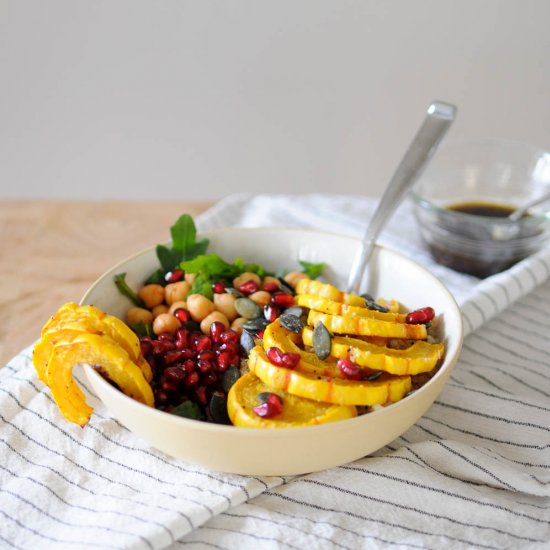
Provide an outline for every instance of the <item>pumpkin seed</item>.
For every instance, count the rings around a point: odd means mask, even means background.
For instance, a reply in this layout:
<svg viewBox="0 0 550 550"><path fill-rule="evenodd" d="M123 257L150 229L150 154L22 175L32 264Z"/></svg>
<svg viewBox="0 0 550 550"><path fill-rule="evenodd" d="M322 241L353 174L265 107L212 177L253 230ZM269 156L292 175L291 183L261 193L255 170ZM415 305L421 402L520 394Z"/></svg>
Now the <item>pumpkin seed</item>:
<svg viewBox="0 0 550 550"><path fill-rule="evenodd" d="M230 424L230 420L227 411L227 400L225 396L220 392L214 392L210 400L209 407L210 415L213 422L220 424Z"/></svg>
<svg viewBox="0 0 550 550"><path fill-rule="evenodd" d="M258 401L262 404L266 402L271 394L270 392L261 392L263 393L259 393L257 396Z"/></svg>
<svg viewBox="0 0 550 550"><path fill-rule="evenodd" d="M302 317L303 313L303 308L302 308L298 306L292 306L294 307L287 308L285 311L285 315L293 315L299 318Z"/></svg>
<svg viewBox="0 0 550 550"><path fill-rule="evenodd" d="M368 381L372 381L376 380L383 375L383 371L377 371L369 375L365 378L364 379Z"/></svg>
<svg viewBox="0 0 550 550"><path fill-rule="evenodd" d="M279 277L278 279L280 283L280 290L291 294L294 295L294 289L291 287L285 282L283 278Z"/></svg>
<svg viewBox="0 0 550 550"><path fill-rule="evenodd" d="M199 332L201 331L200 324L195 321L191 320L184 323L183 322L183 327L190 332Z"/></svg>
<svg viewBox="0 0 550 550"><path fill-rule="evenodd" d="M262 309L255 302L248 298L242 297L244 298L238 298L235 302L235 308L239 315L248 319L256 319L262 315Z"/></svg>
<svg viewBox="0 0 550 550"><path fill-rule="evenodd" d="M316 355L320 360L324 360L330 355L331 349L331 334L320 320L316 325L314 329L312 338L313 342L313 348Z"/></svg>
<svg viewBox="0 0 550 550"><path fill-rule="evenodd" d="M364 293L359 296L363 297L368 302L375 302L375 300L373 296L371 294L367 293Z"/></svg>
<svg viewBox="0 0 550 550"><path fill-rule="evenodd" d="M244 296L239 290L233 287L226 287L225 292L229 293L239 298Z"/></svg>
<svg viewBox="0 0 550 550"><path fill-rule="evenodd" d="M279 317L280 322L283 327L292 332L297 334L301 332L304 327L304 322L300 318L285 312L284 314Z"/></svg>
<svg viewBox="0 0 550 550"><path fill-rule="evenodd" d="M239 379L241 375L240 371L236 366L232 366L223 374L222 383L222 388L227 394L235 382Z"/></svg>
<svg viewBox="0 0 550 550"><path fill-rule="evenodd" d="M368 301L367 299L366 303L366 307L370 310L376 311L384 313L388 313L389 309L379 304L374 301Z"/></svg>
<svg viewBox="0 0 550 550"><path fill-rule="evenodd" d="M244 330L243 331L240 337L240 343L246 354L246 356L248 356L250 352L255 346L255 342L253 336L248 331Z"/></svg>
<svg viewBox="0 0 550 550"><path fill-rule="evenodd" d="M269 323L265 318L258 318L256 319L249 320L243 323L243 329L252 333L257 332L266 328Z"/></svg>

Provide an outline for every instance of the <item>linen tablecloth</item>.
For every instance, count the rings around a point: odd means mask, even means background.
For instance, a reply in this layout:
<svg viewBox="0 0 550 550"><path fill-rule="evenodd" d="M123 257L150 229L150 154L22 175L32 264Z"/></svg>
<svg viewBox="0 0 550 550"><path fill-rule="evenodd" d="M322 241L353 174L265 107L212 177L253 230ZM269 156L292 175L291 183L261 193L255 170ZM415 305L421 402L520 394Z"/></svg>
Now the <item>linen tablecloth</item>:
<svg viewBox="0 0 550 550"><path fill-rule="evenodd" d="M355 462L318 473L292 477L253 477L222 474L169 458L136 438L114 419L92 394L87 397L96 411L85 430L63 421L47 389L38 382L31 363L31 348L23 350L0 371L0 547L13 548L320 548L541 548L550 547L550 319L550 249L546 249L505 272L482 281L435 264L420 242L409 203L404 204L396 213L378 241L424 264L446 284L462 306L467 336L461 358L442 394L425 415L406 433L376 453ZM362 197L314 195L302 196L234 195L223 200L196 220L201 230L227 226L304 226L361 237L376 201Z"/></svg>

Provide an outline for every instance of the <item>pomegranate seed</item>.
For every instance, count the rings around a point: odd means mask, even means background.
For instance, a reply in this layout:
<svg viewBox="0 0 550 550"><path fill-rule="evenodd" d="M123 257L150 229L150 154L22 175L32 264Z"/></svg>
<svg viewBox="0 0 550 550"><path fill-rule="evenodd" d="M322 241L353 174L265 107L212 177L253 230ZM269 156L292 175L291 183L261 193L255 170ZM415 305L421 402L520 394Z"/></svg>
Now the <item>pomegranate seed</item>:
<svg viewBox="0 0 550 550"><path fill-rule="evenodd" d="M263 288L266 291L272 293L277 291L280 290L280 284L274 281L264 283Z"/></svg>
<svg viewBox="0 0 550 550"><path fill-rule="evenodd" d="M194 392L196 400L202 405L205 406L208 400L207 397L207 390L206 386L202 385L198 387L197 387Z"/></svg>
<svg viewBox="0 0 550 550"><path fill-rule="evenodd" d="M181 323L185 323L189 321L191 318L189 311L183 308L178 308L174 310L173 314Z"/></svg>
<svg viewBox="0 0 550 550"><path fill-rule="evenodd" d="M256 337L259 339L263 339L264 334L265 330L263 329L261 330L256 333Z"/></svg>
<svg viewBox="0 0 550 550"><path fill-rule="evenodd" d="M279 307L277 305L269 304L265 306L264 307L264 316L270 323L275 321L280 315L281 311Z"/></svg>
<svg viewBox="0 0 550 550"><path fill-rule="evenodd" d="M188 389L192 388L198 384L200 378L198 373L196 372L191 372L186 378L184 382L184 386Z"/></svg>
<svg viewBox="0 0 550 550"><path fill-rule="evenodd" d="M199 335L196 340L194 347L197 352L201 352L212 348L212 340L206 335Z"/></svg>
<svg viewBox="0 0 550 550"><path fill-rule="evenodd" d="M177 385L181 384L185 378L185 371L182 367L173 366L168 368L164 370L163 374L167 381L173 383Z"/></svg>
<svg viewBox="0 0 550 550"><path fill-rule="evenodd" d="M163 333L158 336L158 340L165 342L172 342L174 341L174 337L172 334L168 333Z"/></svg>
<svg viewBox="0 0 550 550"><path fill-rule="evenodd" d="M275 292L272 296L272 303L279 306L286 308L290 307L294 305L294 297L290 294L286 292Z"/></svg>
<svg viewBox="0 0 550 550"><path fill-rule="evenodd" d="M218 352L221 353L227 351L234 355L238 354L239 349L239 345L235 342L226 342L228 343L221 344L218 348Z"/></svg>
<svg viewBox="0 0 550 550"><path fill-rule="evenodd" d="M210 333L211 337L214 342L218 342L225 331L226 329L225 325L223 323L216 321L211 324L210 329Z"/></svg>
<svg viewBox="0 0 550 550"><path fill-rule="evenodd" d="M227 343L231 342L236 343L238 342L240 337L238 333L231 329L228 329L221 333L219 340L223 343Z"/></svg>
<svg viewBox="0 0 550 550"><path fill-rule="evenodd" d="M245 282L238 287L239 292L247 296L259 290L260 286L256 281L251 279L251 280Z"/></svg>
<svg viewBox="0 0 550 550"><path fill-rule="evenodd" d="M194 361L190 359L184 361L181 367L184 370L186 374L190 374L195 371L196 365Z"/></svg>
<svg viewBox="0 0 550 550"><path fill-rule="evenodd" d="M214 365L213 361L202 359L198 361L198 368L200 372L204 374L208 373L212 371L214 367Z"/></svg>
<svg viewBox="0 0 550 550"><path fill-rule="evenodd" d="M428 306L420 309L415 310L409 313L406 318L406 323L411 324L423 324L429 322L435 318L435 312L433 308Z"/></svg>
<svg viewBox="0 0 550 550"><path fill-rule="evenodd" d="M168 283L174 283L179 281L183 279L184 274L183 270L181 270L177 269L170 272L166 273L165 277L165 281Z"/></svg>
<svg viewBox="0 0 550 550"><path fill-rule="evenodd" d="M361 370L351 359L347 358L339 359L337 363L338 368L345 378L351 380L362 380L362 374Z"/></svg>
<svg viewBox="0 0 550 550"><path fill-rule="evenodd" d="M161 390L168 394L176 392L179 390L178 385L177 385L170 381L166 381L161 383Z"/></svg>
<svg viewBox="0 0 550 550"><path fill-rule="evenodd" d="M255 414L263 418L270 418L275 416L281 413L283 409L283 405L282 400L277 394L267 392L266 394L260 394L263 401L260 405L253 408Z"/></svg>
<svg viewBox="0 0 550 550"><path fill-rule="evenodd" d="M215 373L211 372L206 374L201 378L201 382L205 385L208 386L212 386L218 383L219 382L219 378Z"/></svg>
<svg viewBox="0 0 550 550"><path fill-rule="evenodd" d="M230 366L234 366L238 365L238 359L236 359L235 355L229 351L222 351L217 358L218 370L220 372L225 372Z"/></svg>
<svg viewBox="0 0 550 550"><path fill-rule="evenodd" d="M277 347L270 347L266 353L269 360L274 365L291 369L295 368L300 360L300 356L298 353L294 353L290 352L284 353Z"/></svg>
<svg viewBox="0 0 550 550"><path fill-rule="evenodd" d="M226 287L225 283L222 282L224 281L218 281L212 284L212 288L213 292L217 294L221 294L225 293Z"/></svg>
<svg viewBox="0 0 550 550"><path fill-rule="evenodd" d="M188 331L185 330L180 328L176 333L176 347L177 349L181 349L188 348L189 346L189 335Z"/></svg>
<svg viewBox="0 0 550 550"><path fill-rule="evenodd" d="M166 365L171 365L177 362L181 362L188 359L192 359L194 357L194 353L188 349L182 350L175 350L169 351L164 355L163 360Z"/></svg>
<svg viewBox="0 0 550 550"><path fill-rule="evenodd" d="M168 397L166 393L160 390L156 392L155 397L155 401L157 405L163 404L167 402L168 401Z"/></svg>
<svg viewBox="0 0 550 550"><path fill-rule="evenodd" d="M141 354L144 356L149 355L153 350L152 342L151 342L150 338L146 337L144 337L140 339L140 346Z"/></svg>
<svg viewBox="0 0 550 550"><path fill-rule="evenodd" d="M167 341L158 340L154 340L151 342L153 350L153 354L158 355L163 355L167 352L171 350L175 349L175 343Z"/></svg>
<svg viewBox="0 0 550 550"><path fill-rule="evenodd" d="M214 360L216 359L216 355L214 351L210 349L211 350L205 350L201 352L197 355L197 359L200 360Z"/></svg>

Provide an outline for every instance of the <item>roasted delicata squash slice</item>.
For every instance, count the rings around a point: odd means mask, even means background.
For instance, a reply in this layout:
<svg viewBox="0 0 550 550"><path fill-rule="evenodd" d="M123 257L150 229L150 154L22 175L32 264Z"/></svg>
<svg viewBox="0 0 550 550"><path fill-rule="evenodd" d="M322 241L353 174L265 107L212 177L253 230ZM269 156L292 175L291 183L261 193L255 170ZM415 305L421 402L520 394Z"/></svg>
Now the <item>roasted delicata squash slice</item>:
<svg viewBox="0 0 550 550"><path fill-rule="evenodd" d="M149 406L154 405L154 398L151 388L145 379L141 370L130 358L127 352L107 336L83 333L68 342L59 341L53 348L48 361L46 372L47 382L51 390L52 394L62 413L67 419L82 426L88 422L92 410L85 402L84 396L74 380L72 373L73 367L77 364L88 364L97 366L103 376L115 383L127 395Z"/></svg>
<svg viewBox="0 0 550 550"><path fill-rule="evenodd" d="M398 313L376 311L363 307L349 305L341 302L333 301L327 298L310 294L301 294L296 296L296 305L309 308L319 312L336 315L341 315L356 316L375 319L392 322L406 323L406 315Z"/></svg>
<svg viewBox="0 0 550 550"><path fill-rule="evenodd" d="M73 303L69 303L62 306L51 318L45 325L41 333L43 338L48 333L62 329L82 330L84 332L100 334L105 334L124 348L133 360L137 360L140 355L140 345L139 340L135 333L121 320L111 315L107 314L98 308L93 306L79 306Z"/></svg>
<svg viewBox="0 0 550 550"><path fill-rule="evenodd" d="M338 368L335 360L320 360L314 353L305 351L298 346L295 340L301 340L301 337L289 331L282 326L279 319L273 322L265 329L263 339L263 347L266 352L271 347L277 347L284 353L298 353L300 356L300 360L295 369L304 372L309 372L314 375L341 378L345 378Z"/></svg>
<svg viewBox="0 0 550 550"><path fill-rule="evenodd" d="M376 336L388 338L413 339L420 339L425 340L427 336L426 326L422 324L415 325L411 324L391 322L368 318L353 316L332 315L310 310L308 317L308 324L314 326L321 321L330 332L340 334L362 335L369 336Z"/></svg>
<svg viewBox="0 0 550 550"><path fill-rule="evenodd" d="M273 365L269 360L262 346L257 346L250 351L248 363L249 369L269 387L280 390L302 397L323 402L344 405L358 405L369 406L399 401L412 389L411 377L407 376L398 377L384 374L374 381L357 381L338 378L325 377L309 373Z"/></svg>
<svg viewBox="0 0 550 550"><path fill-rule="evenodd" d="M139 341L134 333L119 320L92 306L79 306L75 304L65 304L44 326L41 339L36 344L33 351L33 363L40 379L51 388L52 394L62 413L67 419L83 427L88 421L93 410L86 404L84 395L74 380L72 372L75 364L90 364L97 368L105 377L113 382L127 395L149 406L154 405L154 397L149 382L152 377L151 367L140 353Z"/></svg>
<svg viewBox="0 0 550 550"><path fill-rule="evenodd" d="M332 301L339 302L353 306L363 307L366 301L365 298L358 295L350 294L341 291L332 285L309 279L303 279L298 282L295 290L297 295L304 294L308 294L326 298Z"/></svg>
<svg viewBox="0 0 550 550"><path fill-rule="evenodd" d="M274 389L266 385L254 373L247 373L234 384L228 394L228 414L233 425L244 427L273 428L297 427L321 424L351 418L357 415L357 410L355 406L337 405L302 398L279 389ZM273 392L277 394L282 402L281 412L272 418L263 418L254 413L254 407L258 405L260 395Z"/></svg>
<svg viewBox="0 0 550 550"><path fill-rule="evenodd" d="M356 338L341 336L333 336L331 343L331 356L338 359L348 357L359 366L375 370L379 370L398 375L413 375L431 371L444 355L444 347L443 343L431 344L421 340L415 342L409 347L405 349L395 349L370 343ZM313 346L313 330L309 327L305 327L302 333L304 346Z"/></svg>

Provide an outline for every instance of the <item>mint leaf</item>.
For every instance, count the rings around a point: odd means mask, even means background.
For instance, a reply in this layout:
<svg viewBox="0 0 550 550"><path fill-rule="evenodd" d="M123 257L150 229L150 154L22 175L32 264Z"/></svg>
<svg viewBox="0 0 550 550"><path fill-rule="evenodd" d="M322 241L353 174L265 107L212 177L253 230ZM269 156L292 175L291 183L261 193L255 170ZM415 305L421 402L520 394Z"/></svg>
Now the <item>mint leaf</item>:
<svg viewBox="0 0 550 550"><path fill-rule="evenodd" d="M145 307L144 303L138 296L128 285L125 280L126 274L125 272L123 273L119 273L114 276L114 282L116 286L120 293L128 298L135 306L140 307Z"/></svg>
<svg viewBox="0 0 550 550"><path fill-rule="evenodd" d="M315 279L321 275L324 270L328 265L325 263L312 263L300 260L299 261L303 269L302 270L310 279Z"/></svg>
<svg viewBox="0 0 550 550"><path fill-rule="evenodd" d="M190 400L184 402L176 407L170 412L175 415L187 418L198 420L202 419L202 414L200 409L198 405Z"/></svg>

